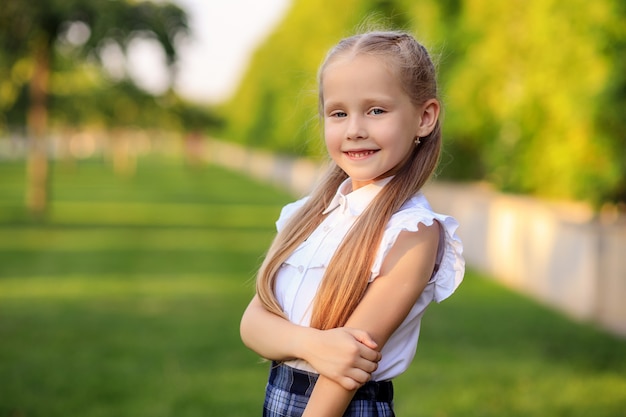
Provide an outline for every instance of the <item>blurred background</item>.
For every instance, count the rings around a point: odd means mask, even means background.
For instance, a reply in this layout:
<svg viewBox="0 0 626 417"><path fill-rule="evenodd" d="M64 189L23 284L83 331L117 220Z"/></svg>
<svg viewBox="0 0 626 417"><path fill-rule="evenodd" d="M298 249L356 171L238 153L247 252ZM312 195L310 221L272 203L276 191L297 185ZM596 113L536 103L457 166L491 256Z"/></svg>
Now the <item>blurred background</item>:
<svg viewBox="0 0 626 417"><path fill-rule="evenodd" d="M272 236L281 206L302 194L311 183L301 177L325 161L317 115L316 71L329 47L362 28L396 28L410 31L428 47L438 62L444 115L444 152L436 180L426 191L434 205L460 219L468 260L468 276L456 295L427 313L415 362L396 384L398 416L626 416L626 43L626 3L616 0L558 2L551 0L491 2L480 0L302 0L170 1L5 0L0 8L0 416L259 415L268 367L239 342L238 321L254 290L253 277Z"/></svg>

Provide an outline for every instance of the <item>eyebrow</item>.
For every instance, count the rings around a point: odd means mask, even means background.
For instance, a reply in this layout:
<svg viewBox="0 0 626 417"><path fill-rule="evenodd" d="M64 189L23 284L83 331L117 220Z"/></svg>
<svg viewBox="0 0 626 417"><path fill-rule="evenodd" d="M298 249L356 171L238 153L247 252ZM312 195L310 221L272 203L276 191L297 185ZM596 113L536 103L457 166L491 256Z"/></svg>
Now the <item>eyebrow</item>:
<svg viewBox="0 0 626 417"><path fill-rule="evenodd" d="M392 105L393 101L392 97L386 96L381 96L379 97L374 97L363 100L364 107L380 106L384 106L388 107ZM331 108L340 108L345 107L345 104L341 101L324 100L323 107L325 110Z"/></svg>

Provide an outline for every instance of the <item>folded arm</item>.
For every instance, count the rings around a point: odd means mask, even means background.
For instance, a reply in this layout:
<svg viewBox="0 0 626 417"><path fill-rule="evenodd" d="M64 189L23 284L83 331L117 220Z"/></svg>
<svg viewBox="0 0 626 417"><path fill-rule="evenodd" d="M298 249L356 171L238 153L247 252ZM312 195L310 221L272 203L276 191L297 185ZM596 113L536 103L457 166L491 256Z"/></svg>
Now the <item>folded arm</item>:
<svg viewBox="0 0 626 417"><path fill-rule="evenodd" d="M284 361L297 358L305 360L319 373L335 381L346 389L356 389L368 380L372 372L376 370L380 355L376 349L377 345L365 331L345 327L323 331L318 329L297 325L266 310L256 295L245 311L241 321L240 332L245 345L266 359Z"/></svg>
<svg viewBox="0 0 626 417"><path fill-rule="evenodd" d="M381 269L380 276L370 284L364 297L345 325L365 330L373 339L381 349L395 330L400 326L423 291L431 277L435 262L439 236L439 225L436 223L429 227L421 226L418 232L402 232L386 257ZM317 382L305 411L303 417L339 417L343 415L356 390L349 390L321 374Z"/></svg>

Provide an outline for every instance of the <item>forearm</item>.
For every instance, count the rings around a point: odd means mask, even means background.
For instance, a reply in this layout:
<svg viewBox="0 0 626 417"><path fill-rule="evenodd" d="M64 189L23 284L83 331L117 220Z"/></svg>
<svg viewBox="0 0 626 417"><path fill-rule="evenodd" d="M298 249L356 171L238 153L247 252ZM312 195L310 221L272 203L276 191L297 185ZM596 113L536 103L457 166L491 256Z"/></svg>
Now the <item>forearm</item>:
<svg viewBox="0 0 626 417"><path fill-rule="evenodd" d="M344 414L356 391L357 390L347 390L332 380L320 375L317 381L302 417L340 417Z"/></svg>
<svg viewBox="0 0 626 417"><path fill-rule="evenodd" d="M240 332L242 340L246 346L266 359L281 361L297 358L303 358L306 354L303 349L307 342L303 341L311 333L319 330L294 324L284 318L267 311L256 296L247 308L243 315L240 326Z"/></svg>
<svg viewBox="0 0 626 417"><path fill-rule="evenodd" d="M381 355L376 351L376 344L365 331L348 328L340 328L324 331L294 324L289 321L266 310L258 298L254 297L242 317L240 328L241 337L244 344L264 358L277 361L284 361L292 359L301 359L306 361L320 374L335 381L346 389L354 389L366 382L376 367Z"/></svg>

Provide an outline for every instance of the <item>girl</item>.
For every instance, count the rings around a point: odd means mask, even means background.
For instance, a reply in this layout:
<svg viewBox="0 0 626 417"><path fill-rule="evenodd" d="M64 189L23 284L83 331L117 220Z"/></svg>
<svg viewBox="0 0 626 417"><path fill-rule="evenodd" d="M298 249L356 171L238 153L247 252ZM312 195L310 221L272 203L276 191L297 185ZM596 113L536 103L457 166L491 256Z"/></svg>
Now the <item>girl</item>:
<svg viewBox="0 0 626 417"><path fill-rule="evenodd" d="M391 379L406 371L415 353L422 315L431 301L439 302L453 293L463 278L464 268L461 243L455 233L458 225L453 218L433 212L420 190L435 169L440 152L441 140L435 69L426 49L408 34L400 32L372 32L343 39L327 56L319 71L319 109L323 121L326 146L333 163L326 177L310 196L284 207L277 222L278 233L258 273L257 291L241 320L241 336L246 346L273 362L266 391L263 416L393 416Z"/></svg>

